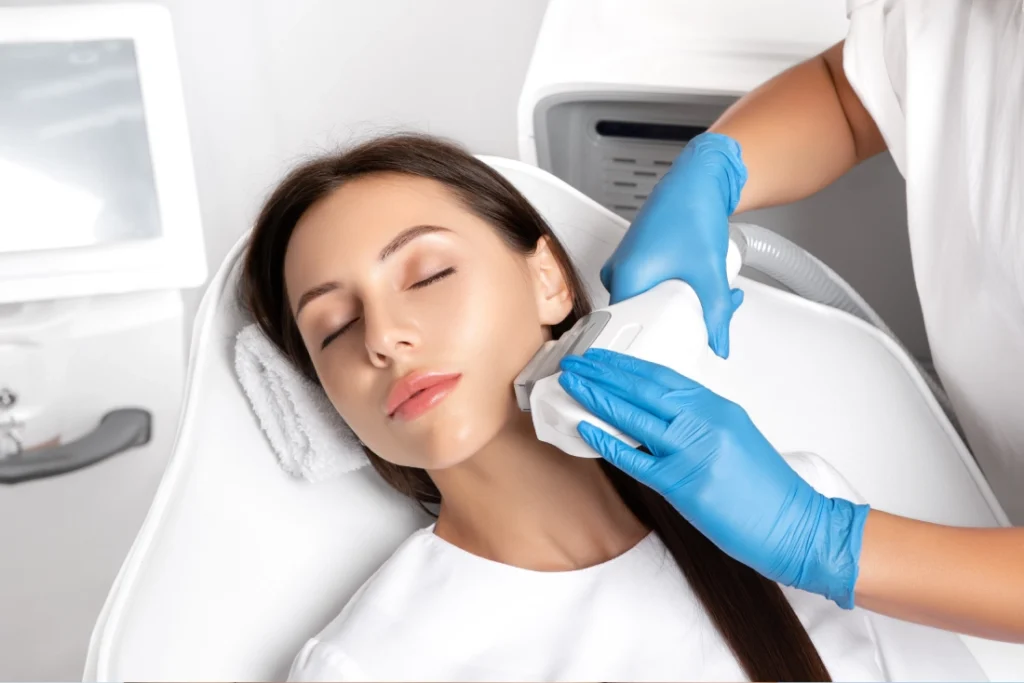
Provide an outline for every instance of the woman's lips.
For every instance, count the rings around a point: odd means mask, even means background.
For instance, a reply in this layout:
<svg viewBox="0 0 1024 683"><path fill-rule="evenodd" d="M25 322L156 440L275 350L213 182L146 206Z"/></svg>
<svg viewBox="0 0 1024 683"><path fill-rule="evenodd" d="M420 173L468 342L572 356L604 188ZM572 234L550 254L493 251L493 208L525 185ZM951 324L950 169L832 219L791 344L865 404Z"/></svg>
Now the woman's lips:
<svg viewBox="0 0 1024 683"><path fill-rule="evenodd" d="M421 416L443 400L453 391L461 378L461 373L411 373L397 382L390 392L387 405L387 410L389 417L406 421L411 421Z"/></svg>

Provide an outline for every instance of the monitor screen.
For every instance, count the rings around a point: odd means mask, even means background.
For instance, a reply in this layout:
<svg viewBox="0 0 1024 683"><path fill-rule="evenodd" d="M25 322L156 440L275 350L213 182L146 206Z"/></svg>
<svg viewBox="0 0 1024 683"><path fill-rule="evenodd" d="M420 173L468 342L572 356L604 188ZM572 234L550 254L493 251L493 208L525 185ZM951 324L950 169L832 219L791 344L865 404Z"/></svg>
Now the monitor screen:
<svg viewBox="0 0 1024 683"><path fill-rule="evenodd" d="M162 231L134 43L130 39L0 44L0 253L61 249L159 237Z"/></svg>

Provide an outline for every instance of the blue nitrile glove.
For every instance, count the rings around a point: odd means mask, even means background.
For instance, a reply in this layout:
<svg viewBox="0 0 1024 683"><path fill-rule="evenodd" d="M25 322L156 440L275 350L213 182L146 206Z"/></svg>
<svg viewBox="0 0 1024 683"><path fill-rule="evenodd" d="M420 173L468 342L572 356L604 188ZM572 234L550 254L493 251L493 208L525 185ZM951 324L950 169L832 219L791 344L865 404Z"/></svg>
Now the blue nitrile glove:
<svg viewBox="0 0 1024 683"><path fill-rule="evenodd" d="M586 442L613 465L665 497L688 521L727 554L774 581L825 596L844 608L852 608L865 520L869 507L818 493L792 469L753 424L742 408L666 367L606 350L588 350L584 355L563 358L560 382L564 389L589 412L643 444L651 454L633 448L587 422L581 422L577 429Z"/></svg>
<svg viewBox="0 0 1024 683"><path fill-rule="evenodd" d="M729 326L733 313L742 301L741 292L730 292L726 269L729 218L737 206L747 175L738 143L729 137L715 133L703 133L691 139L668 172L656 185L618 247L600 271L601 281L610 294L610 302L615 303L641 293L668 279L681 279L694 289L702 305L710 346L719 357L727 358L729 351Z"/></svg>

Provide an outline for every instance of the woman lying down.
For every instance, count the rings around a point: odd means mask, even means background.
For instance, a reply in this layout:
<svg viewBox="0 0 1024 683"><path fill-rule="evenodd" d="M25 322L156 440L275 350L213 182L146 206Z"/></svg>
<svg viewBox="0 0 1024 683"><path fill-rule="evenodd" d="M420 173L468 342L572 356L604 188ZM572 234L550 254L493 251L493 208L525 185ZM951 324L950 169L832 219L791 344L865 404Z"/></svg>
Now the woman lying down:
<svg viewBox="0 0 1024 683"><path fill-rule="evenodd" d="M720 552L659 496L603 461L571 457L536 439L529 416L517 410L511 382L544 342L563 333L591 309L580 277L545 221L501 175L456 147L427 137L399 136L372 141L347 152L308 163L288 176L270 198L255 227L242 278L246 303L263 331L305 374L321 384L336 409L360 439L375 470L394 489L422 504L439 504L436 523L412 535L354 596L338 617L297 654L289 677L294 680L844 680L883 680L881 661L867 618L810 593L785 590ZM803 460L800 473L822 491L844 486L841 477L820 460Z"/></svg>

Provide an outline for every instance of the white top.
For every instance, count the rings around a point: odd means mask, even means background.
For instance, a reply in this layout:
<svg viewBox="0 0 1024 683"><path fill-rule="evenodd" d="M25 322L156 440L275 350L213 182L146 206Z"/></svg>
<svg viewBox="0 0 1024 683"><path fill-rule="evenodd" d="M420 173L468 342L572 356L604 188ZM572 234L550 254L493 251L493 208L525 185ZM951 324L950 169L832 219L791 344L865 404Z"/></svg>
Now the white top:
<svg viewBox="0 0 1024 683"><path fill-rule="evenodd" d="M745 675L702 609L666 548L653 533L621 556L591 568L565 572L532 572L477 557L435 536L432 527L415 532L357 593L328 627L304 646L294 661L288 680L318 681L333 680L632 680L744 680ZM783 588L834 680L884 681L882 660L870 622L861 610L845 611L817 595ZM843 477L816 455L787 456L795 470L824 493L857 499Z"/></svg>
<svg viewBox="0 0 1024 683"><path fill-rule="evenodd" d="M878 125L906 182L909 231L915 276L934 363L981 468L1013 523L1024 523L1024 418L1024 152L1024 2L1019 0L847 0L850 23L843 65L851 84Z"/></svg>

